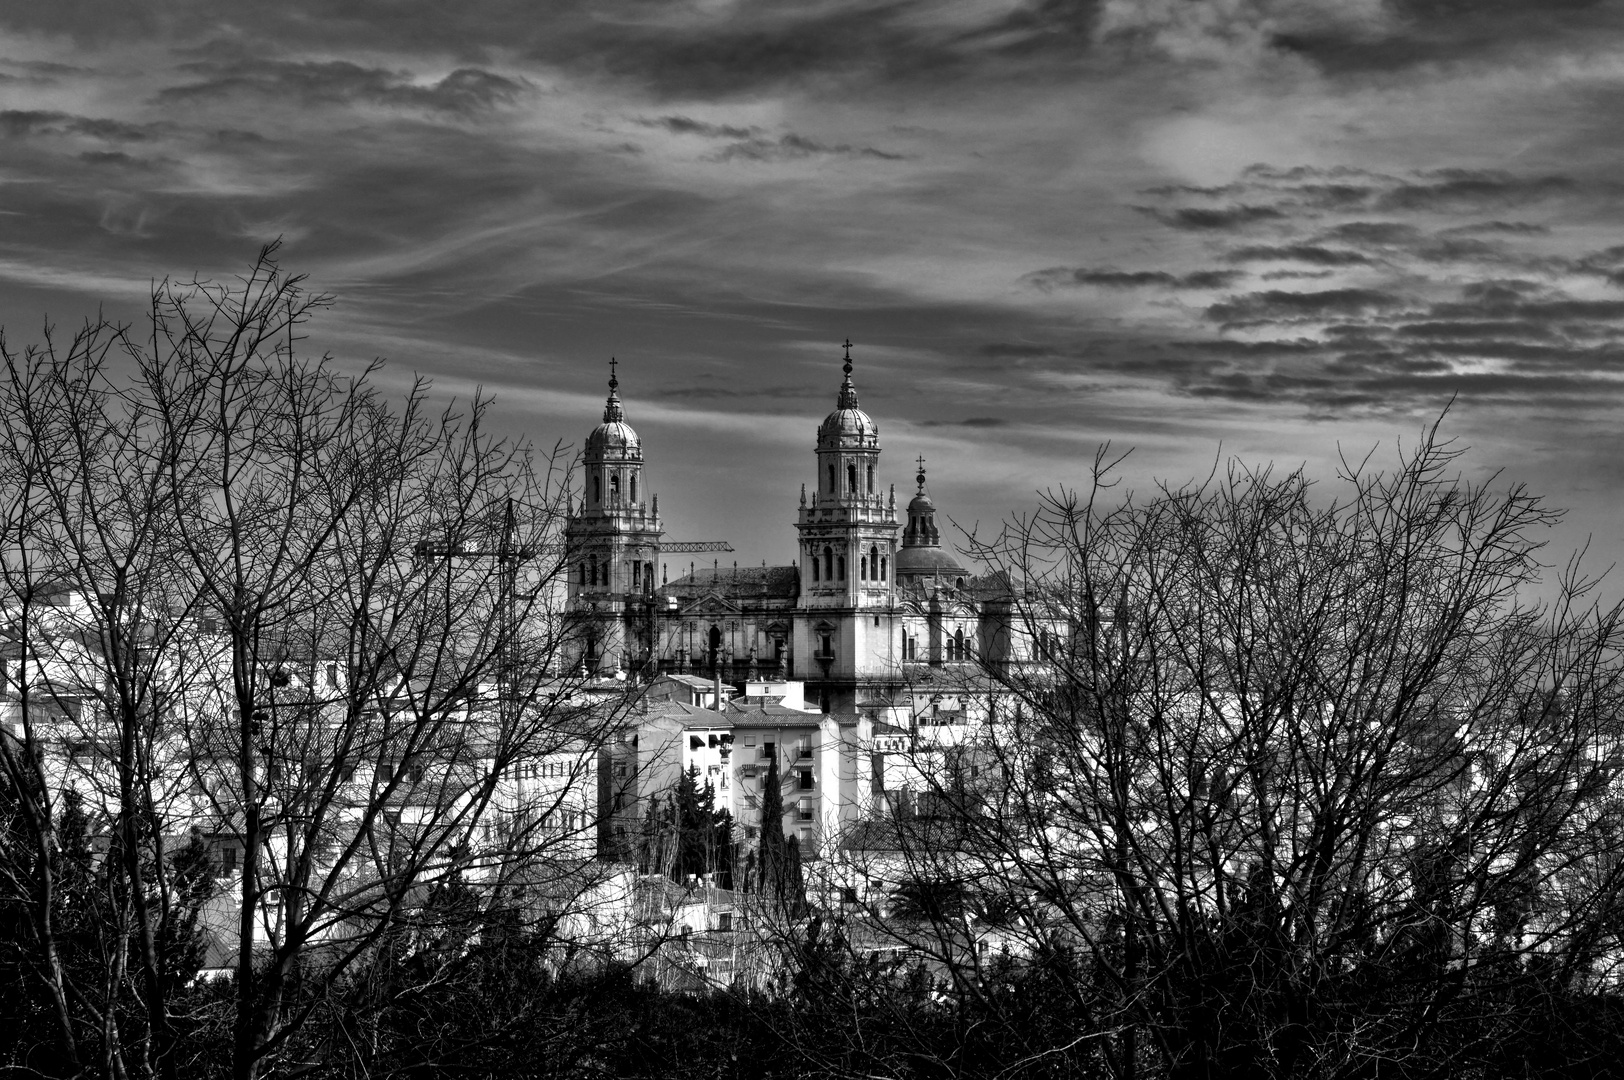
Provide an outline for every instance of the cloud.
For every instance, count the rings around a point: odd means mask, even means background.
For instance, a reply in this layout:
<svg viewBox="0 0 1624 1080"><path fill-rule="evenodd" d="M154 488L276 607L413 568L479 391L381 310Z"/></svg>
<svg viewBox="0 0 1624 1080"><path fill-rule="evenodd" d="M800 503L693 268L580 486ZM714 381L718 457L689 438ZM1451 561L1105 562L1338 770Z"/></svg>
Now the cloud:
<svg viewBox="0 0 1624 1080"><path fill-rule="evenodd" d="M0 137L10 138L79 136L109 141L127 142L148 140L157 133L172 129L172 125L159 124L137 125L106 118L94 118L44 110L0 110Z"/></svg>
<svg viewBox="0 0 1624 1080"><path fill-rule="evenodd" d="M203 77L192 82L162 89L158 100L172 102L213 100L235 94L294 99L306 103L339 104L362 102L385 106L467 114L512 104L534 88L526 81L471 67L457 69L434 83L419 86L408 73L364 66L347 61L290 61L252 60L228 64L215 61L196 61L183 66L188 73Z"/></svg>
<svg viewBox="0 0 1624 1080"><path fill-rule="evenodd" d="M1008 418L988 416L975 416L957 420L950 420L928 419L917 421L917 426L929 428L946 427L959 427L975 429L985 429L1011 427L1014 422Z"/></svg>
<svg viewBox="0 0 1624 1080"><path fill-rule="evenodd" d="M1233 250L1224 255L1227 261L1235 263L1268 262L1297 262L1320 266L1344 266L1367 265L1372 261L1369 256L1356 251L1341 249L1333 249L1311 244L1294 244L1290 245L1250 245Z"/></svg>
<svg viewBox="0 0 1624 1080"><path fill-rule="evenodd" d="M1578 181L1571 177L1553 175L1524 177L1500 171L1456 169L1441 169L1422 174L1415 180L1395 185L1374 199L1373 206L1379 210L1421 210L1462 209L1479 212L1516 207L1574 193L1579 187Z"/></svg>
<svg viewBox="0 0 1624 1080"><path fill-rule="evenodd" d="M796 160L825 155L878 159L888 161L905 161L905 155L888 152L871 147L856 147L844 143L829 145L792 133L777 138L753 137L729 144L711 155L711 160L722 161L744 160L759 161Z"/></svg>
<svg viewBox="0 0 1624 1080"><path fill-rule="evenodd" d="M1361 288L1341 288L1308 292L1269 290L1254 293L1213 304L1206 309L1205 315L1209 320L1231 326L1264 322L1297 321L1338 317L1393 309L1403 306L1404 301L1392 294L1378 290Z"/></svg>
<svg viewBox="0 0 1624 1080"><path fill-rule="evenodd" d="M761 133L761 129L754 127L742 127L731 125L721 125L695 120L689 117L680 115L670 115L652 119L645 119L637 121L641 125L649 127L658 127L677 134L688 134L711 138L750 139L758 137Z"/></svg>
<svg viewBox="0 0 1624 1080"><path fill-rule="evenodd" d="M1275 207L1251 205L1237 205L1218 208L1184 207L1167 210L1156 208L1143 208L1145 212L1163 222L1176 228L1198 230L1234 230L1263 221L1279 220L1286 216L1283 210Z"/></svg>
<svg viewBox="0 0 1624 1080"><path fill-rule="evenodd" d="M1149 287L1160 287L1176 289L1219 289L1227 287L1244 276L1244 272L1221 270L1195 271L1177 275L1164 271L1132 271L1063 267L1052 267L1024 275L1023 281L1047 292L1056 288L1091 286L1123 289Z"/></svg>

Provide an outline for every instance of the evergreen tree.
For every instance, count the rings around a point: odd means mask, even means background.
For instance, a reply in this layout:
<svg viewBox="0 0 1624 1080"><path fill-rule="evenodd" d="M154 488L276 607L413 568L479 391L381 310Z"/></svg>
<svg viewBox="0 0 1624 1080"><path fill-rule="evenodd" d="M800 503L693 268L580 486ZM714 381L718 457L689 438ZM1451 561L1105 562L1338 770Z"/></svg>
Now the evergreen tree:
<svg viewBox="0 0 1624 1080"><path fill-rule="evenodd" d="M691 876L704 875L710 868L710 836L714 794L708 783L703 790L698 784L699 773L697 765L692 765L680 778L674 798L674 826L676 853L671 872L673 880L684 882Z"/></svg>
<svg viewBox="0 0 1624 1080"><path fill-rule="evenodd" d="M783 805L781 783L776 755L769 764L763 795L762 823L758 869L758 891L769 897L775 908L784 915L798 916L805 908L799 844L795 838L785 836L783 829Z"/></svg>

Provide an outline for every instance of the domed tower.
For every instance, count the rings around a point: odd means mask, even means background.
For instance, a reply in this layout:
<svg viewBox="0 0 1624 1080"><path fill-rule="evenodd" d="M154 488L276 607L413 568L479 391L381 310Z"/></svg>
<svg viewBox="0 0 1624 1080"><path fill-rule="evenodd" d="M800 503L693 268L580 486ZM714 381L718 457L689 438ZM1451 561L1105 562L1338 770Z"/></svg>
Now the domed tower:
<svg viewBox="0 0 1624 1080"><path fill-rule="evenodd" d="M860 686L890 673L892 590L897 528L894 492L882 492L877 475L880 451L877 426L859 406L848 340L843 361L844 376L835 407L819 427L816 446L817 474L810 500L804 487L798 521L801 585L794 651L798 674L829 710L842 711L855 706Z"/></svg>
<svg viewBox="0 0 1624 1080"><path fill-rule="evenodd" d="M967 576L965 569L952 554L940 547L940 533L935 521L936 508L926 489L926 473L922 456L916 478L918 491L907 507L908 521L902 535L902 545L896 556L895 576L899 585L907 585L936 578L944 584L957 585Z"/></svg>
<svg viewBox="0 0 1624 1080"><path fill-rule="evenodd" d="M638 669L646 663L652 648L652 605L661 530L657 497L648 499L642 475L644 461L640 439L625 419L612 360L609 390L601 424L588 435L582 456L583 486L579 507L571 515L565 532L569 549L568 604L579 631L580 659L592 670Z"/></svg>

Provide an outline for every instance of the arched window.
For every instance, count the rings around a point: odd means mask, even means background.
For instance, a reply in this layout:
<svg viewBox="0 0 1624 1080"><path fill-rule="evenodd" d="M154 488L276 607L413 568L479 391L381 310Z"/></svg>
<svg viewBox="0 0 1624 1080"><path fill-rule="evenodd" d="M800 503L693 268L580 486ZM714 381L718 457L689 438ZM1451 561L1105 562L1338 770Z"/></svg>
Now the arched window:
<svg viewBox="0 0 1624 1080"><path fill-rule="evenodd" d="M591 585L596 586L598 583L599 571L597 557L594 555L590 557Z"/></svg>
<svg viewBox="0 0 1624 1080"><path fill-rule="evenodd" d="M879 579L883 582L888 580L888 556L881 556L880 563L880 570Z"/></svg>
<svg viewBox="0 0 1624 1080"><path fill-rule="evenodd" d="M601 478L595 475L593 478L593 483L592 492L593 490L592 500L594 504L601 502Z"/></svg>
<svg viewBox="0 0 1624 1080"><path fill-rule="evenodd" d="M859 572L860 580L868 580L868 561L866 556L862 556L859 561Z"/></svg>
<svg viewBox="0 0 1624 1080"><path fill-rule="evenodd" d="M815 582L819 581L819 560L815 551L810 558L812 580Z"/></svg>
<svg viewBox="0 0 1624 1080"><path fill-rule="evenodd" d="M636 503L637 499L637 478L635 473L629 477L629 499L632 503Z"/></svg>
<svg viewBox="0 0 1624 1080"><path fill-rule="evenodd" d="M588 564L584 561L579 564L579 571L578 584L584 586L588 584Z"/></svg>
<svg viewBox="0 0 1624 1080"><path fill-rule="evenodd" d="M875 489L874 484L874 466L870 463L867 467L867 492L872 495Z"/></svg>
<svg viewBox="0 0 1624 1080"><path fill-rule="evenodd" d="M883 580L879 572L880 563L877 546L871 546L868 557L868 564L870 572L870 577L875 580Z"/></svg>
<svg viewBox="0 0 1624 1080"><path fill-rule="evenodd" d="M837 494L836 475L836 466L831 462L828 466L828 489L831 494Z"/></svg>
<svg viewBox="0 0 1624 1080"><path fill-rule="evenodd" d="M848 483L849 493L854 495L858 493L858 477L857 466L854 464L848 464Z"/></svg>
<svg viewBox="0 0 1624 1080"><path fill-rule="evenodd" d="M832 548L826 545L823 552L824 564L824 575L826 580L834 580L834 560Z"/></svg>
<svg viewBox="0 0 1624 1080"><path fill-rule="evenodd" d="M955 631L952 650L954 654L952 659L959 661L963 661L967 658L965 646L965 637L962 629Z"/></svg>
<svg viewBox="0 0 1624 1080"><path fill-rule="evenodd" d="M612 500L617 500L621 490L621 481L619 473L613 473L610 477L610 492Z"/></svg>
<svg viewBox="0 0 1624 1080"><path fill-rule="evenodd" d="M843 554L838 557L837 562L838 575L836 580L845 581L847 578L847 572L845 556Z"/></svg>

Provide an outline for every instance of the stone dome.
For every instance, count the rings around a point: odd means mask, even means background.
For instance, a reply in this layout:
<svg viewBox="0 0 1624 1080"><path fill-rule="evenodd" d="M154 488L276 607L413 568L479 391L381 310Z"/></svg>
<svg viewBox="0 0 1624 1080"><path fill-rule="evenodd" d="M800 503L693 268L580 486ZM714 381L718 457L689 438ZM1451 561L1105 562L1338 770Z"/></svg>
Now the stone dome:
<svg viewBox="0 0 1624 1080"><path fill-rule="evenodd" d="M837 397L837 408L825 418L818 430L818 446L823 447L854 443L866 447L873 447L877 442L878 430L871 417L860 408L856 391L851 378L852 368L848 340L843 366L844 378Z"/></svg>
<svg viewBox="0 0 1624 1080"><path fill-rule="evenodd" d="M906 578L940 576L944 578L966 576L966 571L953 554L937 546L921 546L902 546L896 553L894 565L895 573L899 579Z"/></svg>
<svg viewBox="0 0 1624 1080"><path fill-rule="evenodd" d="M606 420L590 432L586 440L586 453L593 456L601 456L608 453L640 454L640 438L632 427L623 420Z"/></svg>
<svg viewBox="0 0 1624 1080"><path fill-rule="evenodd" d="M877 427L867 413L854 405L838 408L829 414L819 427L818 436L820 442L849 437L868 439L877 437Z"/></svg>
<svg viewBox="0 0 1624 1080"><path fill-rule="evenodd" d="M618 380L612 371L615 362L612 357L608 396L606 403L602 423L587 436L584 453L589 457L641 458L640 438L632 427L625 422L622 404L618 396Z"/></svg>

